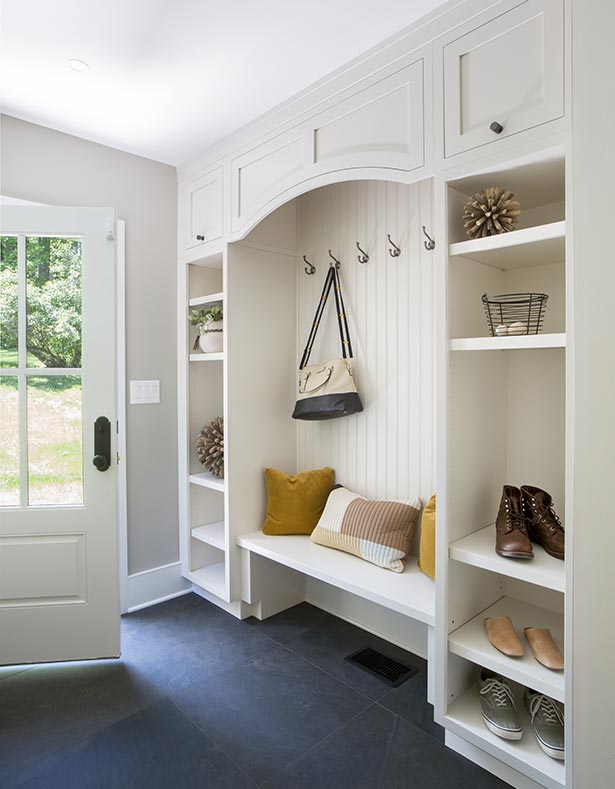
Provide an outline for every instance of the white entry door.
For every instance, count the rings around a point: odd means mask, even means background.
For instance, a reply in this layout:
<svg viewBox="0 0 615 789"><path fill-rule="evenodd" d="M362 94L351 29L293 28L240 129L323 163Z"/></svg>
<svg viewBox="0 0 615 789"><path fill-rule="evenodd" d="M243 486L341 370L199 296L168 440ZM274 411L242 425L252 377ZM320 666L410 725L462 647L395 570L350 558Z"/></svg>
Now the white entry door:
<svg viewBox="0 0 615 789"><path fill-rule="evenodd" d="M115 213L113 209L3 206L0 221L2 252L0 267L0 665L110 657L119 655L119 596L118 589L115 322Z"/></svg>

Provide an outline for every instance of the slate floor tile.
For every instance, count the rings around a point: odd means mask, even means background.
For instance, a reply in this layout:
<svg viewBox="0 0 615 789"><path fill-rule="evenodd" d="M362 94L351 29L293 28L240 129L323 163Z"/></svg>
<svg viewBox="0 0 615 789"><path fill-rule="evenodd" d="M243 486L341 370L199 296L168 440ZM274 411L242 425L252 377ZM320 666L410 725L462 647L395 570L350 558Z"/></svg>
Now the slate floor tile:
<svg viewBox="0 0 615 789"><path fill-rule="evenodd" d="M257 783L261 783L368 706L369 700L305 661L282 646L274 645L272 649L224 672L194 684L176 697L176 702L214 742Z"/></svg>
<svg viewBox="0 0 615 789"><path fill-rule="evenodd" d="M283 769L263 785L269 789L312 789L316 787L343 789L407 789L414 787L425 789L503 789L506 784L454 752L448 749L420 730L377 705L373 705L290 765Z"/></svg>
<svg viewBox="0 0 615 789"><path fill-rule="evenodd" d="M335 619L330 614L307 603L302 603L265 620L258 620L253 616L243 621L281 644L291 639L326 621Z"/></svg>
<svg viewBox="0 0 615 789"><path fill-rule="evenodd" d="M444 741L444 729L433 720L434 711L433 706L427 702L427 670L420 672L398 687L392 689L381 698L378 703L442 742Z"/></svg>
<svg viewBox="0 0 615 789"><path fill-rule="evenodd" d="M2 785L6 789L167 789L192 789L196 787L207 787L211 789L254 789L255 784L223 754L221 750L195 726L168 700L161 701L95 734L89 738L7 777Z"/></svg>
<svg viewBox="0 0 615 789"><path fill-rule="evenodd" d="M0 681L0 776L41 758L59 749L74 743L115 722L129 716L160 698L161 692L138 672L118 661L38 666Z"/></svg>
<svg viewBox="0 0 615 789"><path fill-rule="evenodd" d="M141 630L148 625L162 622L170 618L181 617L183 621L187 621L192 610L208 611L212 617L224 612L195 593L190 592L162 603L139 610L135 612L123 615L121 619L122 636L136 628Z"/></svg>
<svg viewBox="0 0 615 789"><path fill-rule="evenodd" d="M331 617L324 622L285 642L285 646L365 695L376 701L390 691L390 686L380 679L344 659L366 645L379 650L391 657L418 669L424 669L426 663L423 659L335 617Z"/></svg>
<svg viewBox="0 0 615 789"><path fill-rule="evenodd" d="M205 605L191 604L179 613L167 616L158 621L149 621L145 627L131 627L122 634L122 658L124 662L157 683L165 693L171 693L199 681L272 647L271 639L227 613L204 601Z"/></svg>

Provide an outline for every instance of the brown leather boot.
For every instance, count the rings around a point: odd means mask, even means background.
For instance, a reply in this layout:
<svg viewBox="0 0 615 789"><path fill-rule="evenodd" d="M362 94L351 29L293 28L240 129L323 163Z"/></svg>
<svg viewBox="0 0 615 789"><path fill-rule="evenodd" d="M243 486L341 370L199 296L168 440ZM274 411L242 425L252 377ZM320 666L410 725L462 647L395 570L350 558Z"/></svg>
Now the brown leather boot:
<svg viewBox="0 0 615 789"><path fill-rule="evenodd" d="M565 540L564 529L553 507L552 497L545 491L536 487L525 485L521 487L522 505L527 524L528 532L531 540L541 545L547 553L556 558L564 559L565 551Z"/></svg>
<svg viewBox="0 0 615 789"><path fill-rule="evenodd" d="M512 486L504 485L499 511L495 524L496 528L496 551L500 556L526 559L533 558L533 548L527 530L524 516L521 507L521 494L518 488Z"/></svg>

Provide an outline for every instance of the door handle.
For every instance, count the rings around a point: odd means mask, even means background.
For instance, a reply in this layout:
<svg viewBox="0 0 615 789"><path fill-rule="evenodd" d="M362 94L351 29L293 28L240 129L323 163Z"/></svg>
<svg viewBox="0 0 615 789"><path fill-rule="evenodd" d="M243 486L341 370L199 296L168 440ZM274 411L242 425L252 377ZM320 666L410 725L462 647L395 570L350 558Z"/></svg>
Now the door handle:
<svg viewBox="0 0 615 789"><path fill-rule="evenodd" d="M105 471L110 467L111 439L110 421L105 416L101 416L96 419L94 426L94 452L93 465L100 471Z"/></svg>

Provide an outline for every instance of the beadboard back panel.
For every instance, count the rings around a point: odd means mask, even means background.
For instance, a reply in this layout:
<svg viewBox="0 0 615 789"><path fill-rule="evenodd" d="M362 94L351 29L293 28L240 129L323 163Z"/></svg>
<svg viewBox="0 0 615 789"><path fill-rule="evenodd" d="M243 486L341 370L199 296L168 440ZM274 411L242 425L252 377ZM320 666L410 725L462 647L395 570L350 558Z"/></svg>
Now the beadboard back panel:
<svg viewBox="0 0 615 789"><path fill-rule="evenodd" d="M409 185L372 181L354 181L321 188L298 198L298 360L306 343L330 260L328 250L341 261L340 275L354 354L353 366L364 407L363 413L324 422L300 422L298 436L298 467L302 470L329 465L335 469L337 481L366 497L404 499L418 495L425 504L435 488L434 457L434 254L424 248L422 226L432 227L432 182ZM311 362L324 361L342 355L332 294L311 355ZM305 275L303 255L318 268L313 276ZM402 251L397 257L391 256L387 233ZM364 265L358 260L357 240L370 258Z"/></svg>

